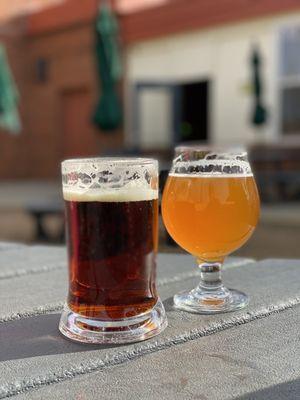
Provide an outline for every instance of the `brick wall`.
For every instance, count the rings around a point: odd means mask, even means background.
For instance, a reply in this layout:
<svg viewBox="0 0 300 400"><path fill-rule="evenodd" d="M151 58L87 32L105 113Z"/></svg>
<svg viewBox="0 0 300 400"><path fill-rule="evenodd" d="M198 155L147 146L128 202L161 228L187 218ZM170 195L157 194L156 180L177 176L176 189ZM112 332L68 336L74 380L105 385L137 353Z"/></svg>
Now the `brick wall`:
<svg viewBox="0 0 300 400"><path fill-rule="evenodd" d="M28 164L27 155L30 150L30 136L25 128L21 135L16 136L0 130L0 178L25 178L28 172ZM26 92L27 70L26 44L24 38L24 25L22 21L15 21L14 23L6 24L1 26L0 41L5 45L10 64L23 101ZM27 120L26 111L26 102L22 101L20 108L20 112L23 124L26 125Z"/></svg>
<svg viewBox="0 0 300 400"><path fill-rule="evenodd" d="M64 157L98 155L108 150L120 147L123 142L122 132L116 132L109 134L104 134L95 129L90 122L90 118L98 93L93 54L93 40L92 27L90 23L76 25L64 30L55 31L50 33L31 36L24 35L22 22L18 21L18 32L14 29L14 34L2 38L6 45L11 66L21 94L21 105L20 110L22 118L23 130L19 136L13 136L0 131L0 179L51 179L59 176L59 163ZM42 66L41 79L38 78L37 64L45 64L46 68ZM77 136L72 144L72 128ZM82 139L78 137L82 132ZM69 110L66 116L65 109Z"/></svg>

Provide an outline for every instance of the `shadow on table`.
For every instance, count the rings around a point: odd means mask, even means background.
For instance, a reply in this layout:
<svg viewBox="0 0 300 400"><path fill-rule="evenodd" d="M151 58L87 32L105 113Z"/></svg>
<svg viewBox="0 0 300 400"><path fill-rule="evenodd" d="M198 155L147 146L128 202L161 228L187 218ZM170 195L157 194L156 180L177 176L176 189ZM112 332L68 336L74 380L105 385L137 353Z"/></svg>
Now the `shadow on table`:
<svg viewBox="0 0 300 400"><path fill-rule="evenodd" d="M232 400L293 400L300 399L300 380L293 380L269 387L268 388L249 393L235 398Z"/></svg>
<svg viewBox="0 0 300 400"><path fill-rule="evenodd" d="M66 339L62 336L58 330L58 325L61 314L50 314L24 319L18 321L8 322L4 324L0 324L0 361L4 361L38 356L60 354L77 352L81 352L105 348L118 347L115 345L111 346L107 345L88 345L76 343Z"/></svg>
<svg viewBox="0 0 300 400"><path fill-rule="evenodd" d="M174 307L173 296L172 296L168 298L163 301L163 303L165 310L167 313L176 311L176 309Z"/></svg>

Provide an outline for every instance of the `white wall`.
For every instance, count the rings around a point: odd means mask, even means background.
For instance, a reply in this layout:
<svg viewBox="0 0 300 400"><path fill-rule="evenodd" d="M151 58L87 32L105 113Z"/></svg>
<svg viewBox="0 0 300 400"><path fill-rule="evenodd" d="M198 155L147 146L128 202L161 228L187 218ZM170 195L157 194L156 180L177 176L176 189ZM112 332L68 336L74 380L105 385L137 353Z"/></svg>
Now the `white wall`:
<svg viewBox="0 0 300 400"><path fill-rule="evenodd" d="M140 144L143 149L161 149L168 148L170 143L172 142L172 110L172 100L169 91L163 88L156 88L141 92L140 97L141 123L139 135L140 135Z"/></svg>
<svg viewBox="0 0 300 400"><path fill-rule="evenodd" d="M115 5L119 13L129 13L144 9L149 8L156 6L161 5L167 2L169 0L115 0Z"/></svg>
<svg viewBox="0 0 300 400"><path fill-rule="evenodd" d="M174 81L178 83L206 79L210 79L212 83L210 90L210 113L209 120L211 141L216 143L229 142L249 143L261 138L272 141L279 136L278 83L278 31L283 24L300 23L300 12L269 18L261 19L246 23L229 25L207 30L201 30L138 43L129 47L126 55L127 93L132 84L143 81ZM249 60L252 43L258 43L263 56L264 100L270 114L268 124L261 130L254 129L249 122L251 115L253 100L251 92L251 69ZM126 124L127 138L131 141L131 116L133 111L128 100ZM152 122L143 120L143 124Z"/></svg>

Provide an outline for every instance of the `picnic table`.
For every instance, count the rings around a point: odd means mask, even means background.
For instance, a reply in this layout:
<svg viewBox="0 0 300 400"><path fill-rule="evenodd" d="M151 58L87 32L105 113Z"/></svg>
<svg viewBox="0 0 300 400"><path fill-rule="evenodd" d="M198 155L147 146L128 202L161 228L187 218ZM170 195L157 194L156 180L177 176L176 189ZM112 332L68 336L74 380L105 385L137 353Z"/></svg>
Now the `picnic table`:
<svg viewBox="0 0 300 400"><path fill-rule="evenodd" d="M19 182L1 182L0 189L0 211L4 212L17 211L22 211L31 216L35 230L33 240L47 242L55 240L61 242L64 235L63 212L63 202L61 190L61 181L27 181ZM57 237L53 238L45 227L44 223L46 218L51 215L55 215L61 218L61 227L58 233Z"/></svg>
<svg viewBox="0 0 300 400"><path fill-rule="evenodd" d="M67 290L67 272L66 251L64 247L28 246L15 243L0 243L0 398L31 399L173 399L232 399L279 400L300 398L300 351L299 340L300 302L299 283L300 261L271 259L257 262L250 259L229 257L224 270L225 284L246 291L252 297L248 308L232 313L213 315L199 315L173 310L172 295L182 289L194 287L200 277L191 255L158 254L158 289L167 311L169 326L161 335L144 342L120 346L83 345L66 340L58 331L57 326Z"/></svg>

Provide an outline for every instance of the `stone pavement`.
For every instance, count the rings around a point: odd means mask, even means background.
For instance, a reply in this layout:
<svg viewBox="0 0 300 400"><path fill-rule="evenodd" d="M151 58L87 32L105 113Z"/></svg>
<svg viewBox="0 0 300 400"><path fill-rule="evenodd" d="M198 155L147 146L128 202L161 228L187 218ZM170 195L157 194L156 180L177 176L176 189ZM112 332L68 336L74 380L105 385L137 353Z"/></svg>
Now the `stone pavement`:
<svg viewBox="0 0 300 400"><path fill-rule="evenodd" d="M172 296L177 291L194 286L199 278L192 257L183 255L160 254L158 260L158 288L168 314L169 326L162 334L145 342L120 346L91 346L74 343L62 338L57 329L61 307L66 295L67 275L65 249L60 247L7 245L2 243L0 249L0 398L13 397L17 399L89 399L93 398L114 399L229 399L290 399L299 399L300 359L299 333L300 301L299 282L300 260L269 260L258 262L249 259L229 258L224 273L225 282L230 286L246 291L252 298L248 308L237 312L212 316L191 314L172 309Z"/></svg>

